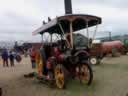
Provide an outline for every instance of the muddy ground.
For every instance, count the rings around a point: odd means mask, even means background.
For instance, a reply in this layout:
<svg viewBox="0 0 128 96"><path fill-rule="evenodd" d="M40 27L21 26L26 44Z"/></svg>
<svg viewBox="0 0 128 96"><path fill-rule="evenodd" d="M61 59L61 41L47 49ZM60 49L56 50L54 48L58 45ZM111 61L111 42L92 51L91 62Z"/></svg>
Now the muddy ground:
<svg viewBox="0 0 128 96"><path fill-rule="evenodd" d="M17 63L15 67L3 68L2 63L1 61L0 64L0 87L4 88L3 89L3 96L126 96L126 95L128 92L128 56L122 56L118 57L113 57L115 58L108 57L104 59L103 59L101 64L93 67L94 73L94 78L93 82L91 86L83 85L81 85L79 81L75 80L71 80L67 85L67 88L63 90L60 90L56 88L50 88L47 84L43 84L38 82L34 79L27 79L23 77L23 75L32 71L30 63L29 58L24 58L22 62L18 63Z"/></svg>

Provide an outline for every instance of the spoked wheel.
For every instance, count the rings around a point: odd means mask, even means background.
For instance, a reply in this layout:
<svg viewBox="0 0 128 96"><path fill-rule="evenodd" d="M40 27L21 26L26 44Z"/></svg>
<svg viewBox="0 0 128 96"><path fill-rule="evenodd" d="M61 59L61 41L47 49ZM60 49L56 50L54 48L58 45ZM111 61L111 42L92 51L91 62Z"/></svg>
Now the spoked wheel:
<svg viewBox="0 0 128 96"><path fill-rule="evenodd" d="M86 64L82 64L80 67L79 74L79 78L81 83L89 85L92 83L93 77L93 73L91 68L90 65Z"/></svg>
<svg viewBox="0 0 128 96"><path fill-rule="evenodd" d="M62 65L58 64L55 68L55 79L56 85L59 89L63 89L65 85L65 76L64 69Z"/></svg>

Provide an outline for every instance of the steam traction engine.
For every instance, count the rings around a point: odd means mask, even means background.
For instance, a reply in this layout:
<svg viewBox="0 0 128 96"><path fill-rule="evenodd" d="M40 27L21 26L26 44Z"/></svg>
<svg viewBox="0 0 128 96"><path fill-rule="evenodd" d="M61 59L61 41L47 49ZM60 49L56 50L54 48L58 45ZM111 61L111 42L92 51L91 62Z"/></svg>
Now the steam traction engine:
<svg viewBox="0 0 128 96"><path fill-rule="evenodd" d="M89 63L89 54L88 52L91 45L90 46L88 37L85 41L80 33L79 34L74 31L76 31L86 28L87 30L87 35L88 33L88 27L91 27L96 25L96 29L98 24L101 24L101 18L96 16L81 14L74 14L70 15L67 15L58 17L52 20L45 24L41 27L34 31L33 34L38 34L39 32L42 36L43 37L46 32L48 33L50 37L49 42L43 42L43 47L44 53L42 54L46 54L42 56L43 58L43 69L42 67L43 73L43 77L41 77L46 79L45 76L47 76L50 78L46 78L50 81L54 83L55 81L56 86L59 88L64 88L64 87L66 84L67 79L70 79L67 77L71 77L73 78L78 77L81 83L90 85L93 79L93 73ZM57 37L57 39L54 38Z"/></svg>

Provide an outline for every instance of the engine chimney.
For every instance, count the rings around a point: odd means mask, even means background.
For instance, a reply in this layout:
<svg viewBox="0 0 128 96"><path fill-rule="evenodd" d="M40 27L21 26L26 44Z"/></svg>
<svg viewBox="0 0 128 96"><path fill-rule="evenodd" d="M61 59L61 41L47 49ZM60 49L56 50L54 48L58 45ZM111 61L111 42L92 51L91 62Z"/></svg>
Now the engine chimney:
<svg viewBox="0 0 128 96"><path fill-rule="evenodd" d="M72 14L72 4L71 0L64 0L65 2L65 14Z"/></svg>

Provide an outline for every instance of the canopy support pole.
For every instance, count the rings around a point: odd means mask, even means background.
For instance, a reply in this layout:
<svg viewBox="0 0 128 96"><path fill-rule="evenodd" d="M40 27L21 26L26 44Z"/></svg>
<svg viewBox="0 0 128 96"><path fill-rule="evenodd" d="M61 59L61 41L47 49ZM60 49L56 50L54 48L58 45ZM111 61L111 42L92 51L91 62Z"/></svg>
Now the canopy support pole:
<svg viewBox="0 0 128 96"><path fill-rule="evenodd" d="M65 38L67 43L66 43L69 48L70 48L70 44L66 38L64 34L64 31L61 24L59 23L58 23L61 30Z"/></svg>
<svg viewBox="0 0 128 96"><path fill-rule="evenodd" d="M90 47L89 42L89 33L88 26L88 22L87 20L86 27L88 29L86 29L88 40L88 47Z"/></svg>
<svg viewBox="0 0 128 96"><path fill-rule="evenodd" d="M97 24L94 32L92 40L93 39L94 41L95 38L98 27L98 26Z"/></svg>
<svg viewBox="0 0 128 96"><path fill-rule="evenodd" d="M73 48L73 33L72 22L70 22L70 35L71 45L72 50Z"/></svg>
<svg viewBox="0 0 128 96"><path fill-rule="evenodd" d="M92 43L95 38L98 27L98 26L97 24L92 38ZM92 48L92 44L91 42L91 46Z"/></svg>
<svg viewBox="0 0 128 96"><path fill-rule="evenodd" d="M43 34L41 34L41 40L43 44Z"/></svg>
<svg viewBox="0 0 128 96"><path fill-rule="evenodd" d="M61 30L64 36L64 31L61 24L59 23L58 23Z"/></svg>
<svg viewBox="0 0 128 96"><path fill-rule="evenodd" d="M52 34L50 34L50 42L52 42Z"/></svg>

